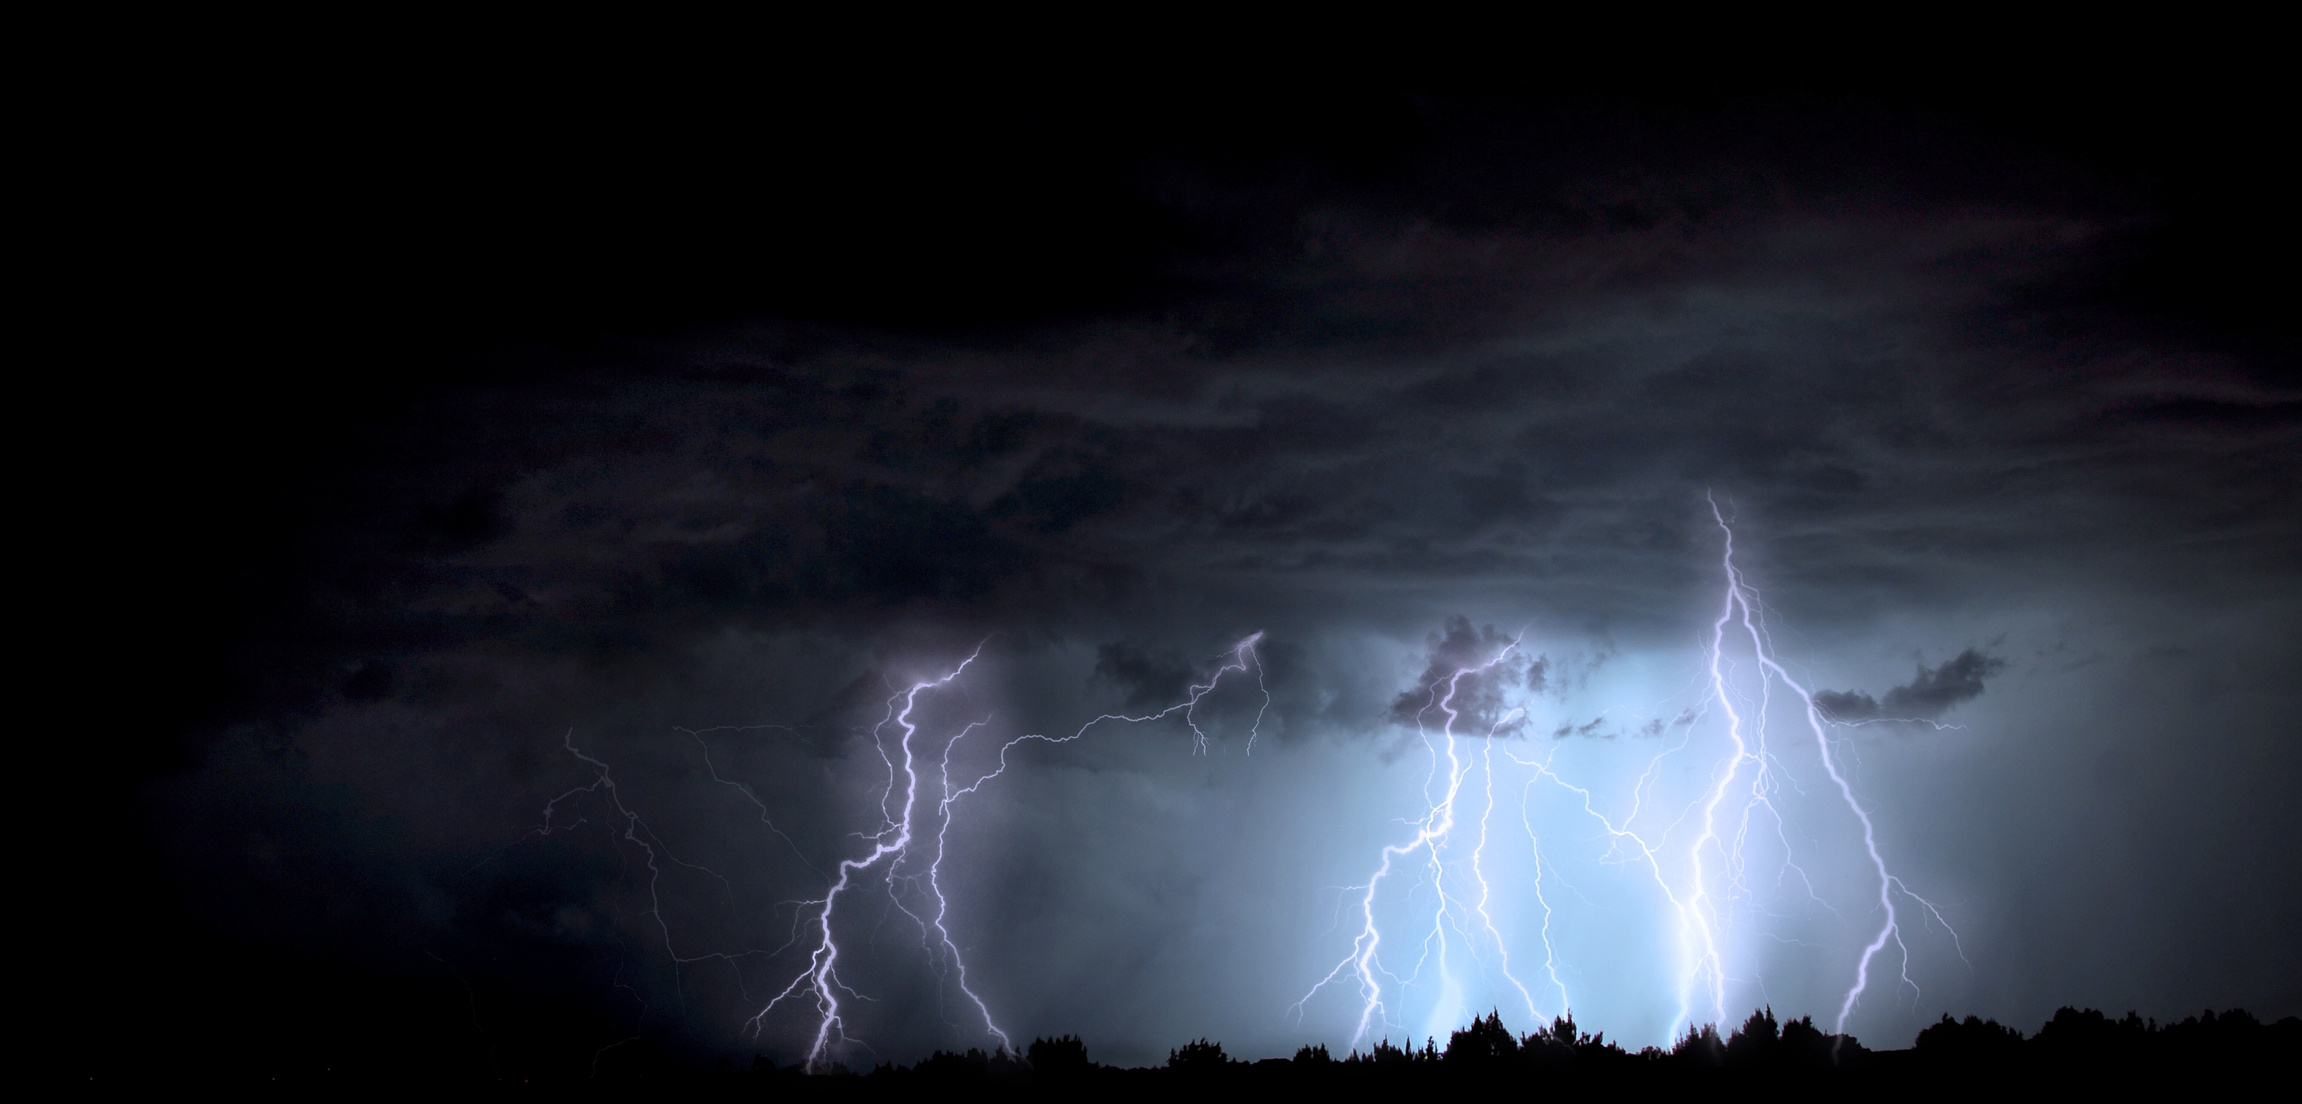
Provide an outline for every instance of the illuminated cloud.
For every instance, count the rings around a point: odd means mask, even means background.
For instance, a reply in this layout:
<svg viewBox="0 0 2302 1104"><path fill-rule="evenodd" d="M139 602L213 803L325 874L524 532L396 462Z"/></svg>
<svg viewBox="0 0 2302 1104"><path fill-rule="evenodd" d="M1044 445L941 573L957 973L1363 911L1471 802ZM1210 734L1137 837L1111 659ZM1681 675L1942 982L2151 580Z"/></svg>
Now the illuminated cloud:
<svg viewBox="0 0 2302 1104"><path fill-rule="evenodd" d="M1820 691L1814 695L1816 704L1829 719L1845 722L1901 718L1927 720L1938 718L1952 707L1980 696L1985 688L1985 680L2006 668L2006 660L1970 648L1931 669L1920 663L1912 682L1889 689L1882 700L1855 691Z"/></svg>

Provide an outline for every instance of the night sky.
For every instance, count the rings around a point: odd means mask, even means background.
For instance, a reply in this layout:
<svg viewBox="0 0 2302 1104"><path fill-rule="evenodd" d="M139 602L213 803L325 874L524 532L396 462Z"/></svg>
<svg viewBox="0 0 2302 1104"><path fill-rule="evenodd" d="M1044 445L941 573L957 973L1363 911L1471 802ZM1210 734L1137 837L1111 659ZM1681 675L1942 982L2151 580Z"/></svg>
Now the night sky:
<svg viewBox="0 0 2302 1104"><path fill-rule="evenodd" d="M2302 870L2292 838L2302 661L2302 383L2293 366L2290 179L2275 157L2277 100L2242 75L2186 85L2111 64L2028 79L1682 80L1603 89L1433 73L1256 79L888 62L837 79L700 65L676 82L584 62L499 73L486 60L216 79L121 124L145 170L92 174L107 247L82 261L133 290L75 357L96 363L107 488L85 512L91 614L65 643L87 753L67 775L73 1030L92 1069L399 1067L581 1075L605 1067L807 1056L812 1002L751 1021L807 964L824 890L901 813L885 721L903 689L978 657L911 718L969 782L1006 741L1161 710L1230 671L1191 712L1015 746L1005 773L951 805L937 880L969 985L1017 1043L1075 1032L1105 1062L1162 1060L1200 1036L1249 1057L1350 1046L1364 1003L1347 976L1364 885L1447 764L1433 685L1498 660L1462 684L1455 752L1467 767L1437 897L1418 859L1377 894L1386 986L1373 1037L1444 1040L1448 1026L1495 1007L1522 1031L1570 1007L1632 1047L1769 1004L1782 1016L1838 1014L1883 913L1838 767L1898 882L1899 940L1878 956L1845 1027L1873 1047L1901 1046L1944 1011L2032 1029L2062 1004L2166 1018L2242 1005L2263 1018L2302 1013ZM925 861L857 874L836 925L848 1043L828 1057L858 1067L995 1042L920 919ZM1765 729L1776 789L1707 852L1720 952L1716 978L1689 985L1687 929L1661 884L1691 885L1692 812L1728 748L1731 710ZM1711 647L1728 584L1720 520L1782 671L1818 695L1822 746L1746 637ZM1664 853L1650 862L1585 809L1616 818ZM1467 888L1472 846L1492 890L1480 922Z"/></svg>

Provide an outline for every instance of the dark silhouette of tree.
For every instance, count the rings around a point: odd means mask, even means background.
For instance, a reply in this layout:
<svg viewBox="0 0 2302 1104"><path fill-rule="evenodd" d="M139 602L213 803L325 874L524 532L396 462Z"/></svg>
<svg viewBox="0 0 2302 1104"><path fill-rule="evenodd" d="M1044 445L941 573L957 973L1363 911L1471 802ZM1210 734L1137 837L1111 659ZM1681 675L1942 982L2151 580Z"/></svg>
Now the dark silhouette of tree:
<svg viewBox="0 0 2302 1104"><path fill-rule="evenodd" d="M1026 1053L1026 1062L1035 1073L1052 1076L1078 1075L1086 1073L1093 1067L1082 1040L1074 1035L1067 1034L1054 1038L1037 1038L1029 1046Z"/></svg>
<svg viewBox="0 0 2302 1104"><path fill-rule="evenodd" d="M1829 1034L1815 1026L1810 1015L1782 1024L1777 1052L1785 1064L1808 1068L1858 1064L1870 1053L1851 1036Z"/></svg>
<svg viewBox="0 0 2302 1104"><path fill-rule="evenodd" d="M1403 1065L1413 1060L1413 1054L1390 1043L1387 1038L1376 1043L1365 1056L1355 1050L1345 1061L1350 1064L1368 1064L1380 1066Z"/></svg>
<svg viewBox="0 0 2302 1104"><path fill-rule="evenodd" d="M2263 1065L2282 1056L2289 1065L2302 1055L2297 1053L2297 1044L2302 1041L2302 1022L2289 1018L2274 1026L2265 1026L2241 1008L2218 1015L2211 1011L2157 1028L2156 1048L2160 1062L2197 1065L2239 1057ZM2282 1031L2285 1038L2282 1050L2278 1042Z"/></svg>
<svg viewBox="0 0 2302 1104"><path fill-rule="evenodd" d="M1713 1024L1702 1024L1699 1029L1692 1029L1674 1045L1669 1053L1672 1059L1682 1064L1715 1067L1725 1065L1725 1047Z"/></svg>
<svg viewBox="0 0 2302 1104"><path fill-rule="evenodd" d="M1461 1069L1492 1070L1510 1064L1518 1055L1518 1041L1502 1023L1498 1010L1491 1010L1487 1017L1476 1019L1467 1027L1453 1032L1442 1058L1449 1066Z"/></svg>
<svg viewBox="0 0 2302 1104"><path fill-rule="evenodd" d="M2146 1092L2174 1099L2229 1095L2302 1064L2302 1021L2291 1017L2266 1025L2244 1011L2211 1012L2162 1025L2131 1013L2116 1019L2096 1010L2063 1008L2032 1037L1991 1020L1945 1017L1921 1031L1910 1050L1871 1051L1853 1037L1825 1032L1806 1016L1779 1022L1771 1008L1761 1008L1723 1037L1716 1025L1696 1025L1667 1050L1649 1047L1633 1052L1581 1031L1569 1015L1515 1038L1496 1009L1451 1033L1443 1051L1432 1037L1419 1049L1381 1041L1338 1062L1324 1045L1304 1046L1291 1058L1233 1059L1220 1044L1202 1037L1173 1050L1163 1066L1135 1070L1096 1065L1078 1036L1037 1037L1024 1054L940 1051L909 1067L882 1064L862 1078L841 1069L822 1077L756 1057L748 1083L727 1063L701 1058L687 1075L726 1098L794 1094L827 1097L955 1090L1031 1095L1034 1085L1065 1095L1152 1096L1167 1091L1430 1093L1563 1093L1651 1095L1785 1090L1804 1098L1826 1091L1854 1099L1978 1092L2124 1097Z"/></svg>
<svg viewBox="0 0 2302 1104"><path fill-rule="evenodd" d="M1725 1041L1724 1060L1726 1065L1742 1067L1776 1064L1781 1056L1780 1029L1770 1007L1755 1012Z"/></svg>
<svg viewBox="0 0 2302 1104"><path fill-rule="evenodd" d="M975 1081L998 1077L1011 1077L1023 1074L1024 1068L1005 1048L991 1055L978 1048L971 1048L963 1053L937 1051L913 1068L915 1072L938 1080ZM881 1070L890 1069L882 1065Z"/></svg>
<svg viewBox="0 0 2302 1104"><path fill-rule="evenodd" d="M1927 1064L1951 1067L1998 1067L2012 1064L2022 1057L2024 1041L2021 1031L1970 1015L1962 1021L1956 1021L1946 1013L1939 1022L1921 1031L1915 1040L1914 1053Z"/></svg>
<svg viewBox="0 0 2302 1104"><path fill-rule="evenodd" d="M1201 1038L1170 1052L1167 1068L1187 1073L1219 1073L1232 1063L1220 1044Z"/></svg>
<svg viewBox="0 0 2302 1104"><path fill-rule="evenodd" d="M2115 1064L2123 1058L2139 1057L2149 1046L2150 1027L2131 1011L2123 1020L2113 1020L2100 1011L2092 1009L2078 1010L2064 1005L2041 1029L2029 1048L2040 1058L2050 1063L2067 1066Z"/></svg>

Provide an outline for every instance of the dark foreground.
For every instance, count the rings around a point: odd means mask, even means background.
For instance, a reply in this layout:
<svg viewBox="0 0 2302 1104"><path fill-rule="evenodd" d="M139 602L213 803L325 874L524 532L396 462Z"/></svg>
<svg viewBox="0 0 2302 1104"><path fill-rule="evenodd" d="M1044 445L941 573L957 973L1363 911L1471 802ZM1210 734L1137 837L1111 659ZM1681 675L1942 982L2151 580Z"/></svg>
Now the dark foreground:
<svg viewBox="0 0 2302 1104"><path fill-rule="evenodd" d="M723 1060L711 1068L663 1065L593 1078L468 1080L395 1077L387 1068L243 1080L260 1095L392 1096L557 1098L590 1097L738 1100L967 1097L1185 1099L1198 1094L1415 1094L1476 1092L1490 1096L1588 1094L1609 1099L1720 1092L1797 1098L1940 1099L1946 1096L2191 1097L2204 1093L2278 1097L2302 1064L2302 1021L2291 1016L2268 1025L2238 1010L2164 1024L2065 1007L2033 1035L1977 1018L1945 1019L1921 1032L1909 1050L1870 1050L1850 1036L1830 1035L1803 1018L1783 1023L1762 1010L1723 1038L1708 1026L1671 1047L1628 1051L1563 1019L1533 1034L1514 1036L1495 1014L1414 1050L1379 1043L1372 1051L1335 1058L1322 1047L1305 1047L1291 1059L1234 1060L1216 1043L1201 1039L1174 1050L1165 1066L1129 1069L1096 1064L1077 1038L1038 1039L1022 1055L939 1052L914 1065L810 1071L757 1058L747 1071ZM112 1088L92 1078L83 1089Z"/></svg>

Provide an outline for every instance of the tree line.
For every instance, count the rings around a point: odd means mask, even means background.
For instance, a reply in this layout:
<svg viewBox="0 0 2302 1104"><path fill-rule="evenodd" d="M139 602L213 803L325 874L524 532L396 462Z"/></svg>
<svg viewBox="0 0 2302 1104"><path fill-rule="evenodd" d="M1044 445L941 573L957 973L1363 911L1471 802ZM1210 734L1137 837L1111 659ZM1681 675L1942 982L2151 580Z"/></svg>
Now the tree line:
<svg viewBox="0 0 2302 1104"><path fill-rule="evenodd" d="M1338 1057L1322 1045L1304 1046L1291 1057L1247 1061L1230 1056L1220 1043L1200 1038L1173 1049L1161 1067L1123 1068L1098 1064L1075 1035L1036 1039L1023 1052L939 1051L912 1065L883 1064L866 1072L807 1076L798 1069L756 1059L753 1080L769 1079L794 1089L912 1092L960 1083L995 1090L1189 1090L1196 1085L1342 1087L1406 1082L1647 1083L1659 1086L1691 1080L1863 1083L1882 1088L1952 1082L2005 1085L2025 1082L2142 1084L2174 1079L2203 1082L2293 1068L2302 1055L2302 1019L2288 1017L2268 1025L2242 1010L2204 1014L2168 1023L2064 1007L2033 1034L1978 1017L1944 1018L1921 1031L1909 1049L1872 1050L1851 1036L1821 1030L1808 1016L1779 1022L1770 1008L1758 1010L1724 1036L1711 1024L1690 1031L1669 1047L1628 1048L1580 1029L1569 1015L1525 1035L1513 1033L1494 1011L1451 1033L1445 1044L1427 1037L1420 1046L1382 1042Z"/></svg>

